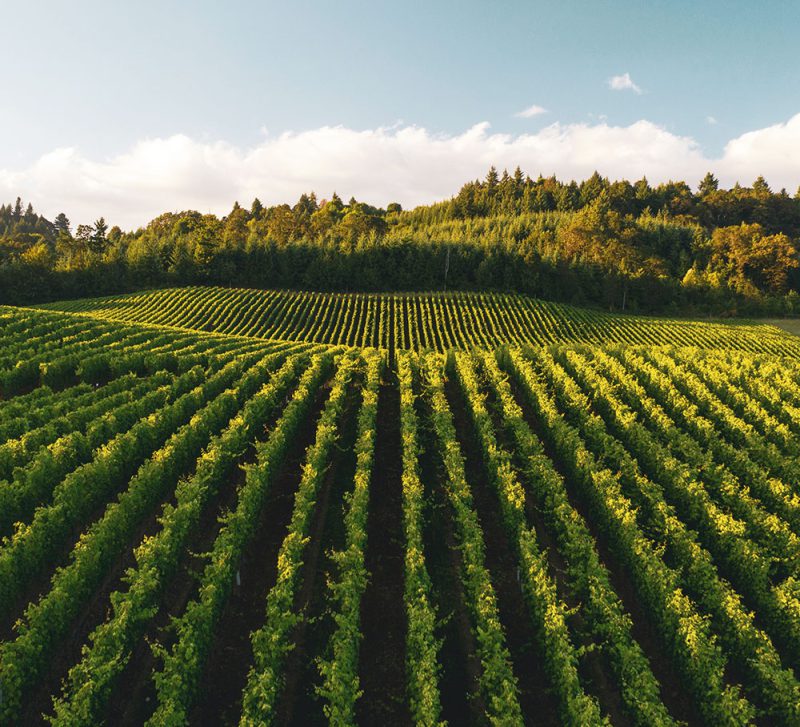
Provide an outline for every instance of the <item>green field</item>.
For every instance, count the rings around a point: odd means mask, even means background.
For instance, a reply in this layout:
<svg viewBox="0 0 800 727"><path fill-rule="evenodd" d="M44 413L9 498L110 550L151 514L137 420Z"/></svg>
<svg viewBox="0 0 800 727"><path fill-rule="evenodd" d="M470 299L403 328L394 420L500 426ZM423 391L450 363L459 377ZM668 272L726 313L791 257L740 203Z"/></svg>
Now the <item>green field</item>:
<svg viewBox="0 0 800 727"><path fill-rule="evenodd" d="M749 322L727 323L618 315L542 301L518 295L489 293L359 294L295 292L196 287L152 291L139 294L63 302L39 306L44 309L89 315L98 319L163 325L247 337L365 347L445 351L451 348L496 347L507 344L544 344L566 342L696 346L707 348L734 348L748 351L800 355L800 343L774 326Z"/></svg>
<svg viewBox="0 0 800 727"><path fill-rule="evenodd" d="M502 294L324 294L195 287L50 304L38 308L0 308L0 723L76 725L449 724L555 725L800 724L800 339L776 326L619 316Z"/></svg>

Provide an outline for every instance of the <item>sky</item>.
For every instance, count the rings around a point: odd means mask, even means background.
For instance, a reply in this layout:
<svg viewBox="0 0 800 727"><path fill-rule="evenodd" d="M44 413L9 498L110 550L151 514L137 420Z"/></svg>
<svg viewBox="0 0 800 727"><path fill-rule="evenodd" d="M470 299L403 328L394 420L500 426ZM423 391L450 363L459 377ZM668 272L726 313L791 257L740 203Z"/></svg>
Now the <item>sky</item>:
<svg viewBox="0 0 800 727"><path fill-rule="evenodd" d="M693 185L710 169L724 185L749 184L761 173L774 189L800 187L800 4L793 1L647 0L401 2L219 2L56 0L0 1L5 23L0 59L5 78L0 115L0 200L11 201L19 194L50 218L63 210L75 225L101 216L127 230L144 224L163 211L189 209L226 214L234 202L293 203L302 192L314 190L321 199L333 193L381 205L396 201L407 207L451 197L465 181L485 176L488 166L581 180L596 170L611 178L683 179Z"/></svg>

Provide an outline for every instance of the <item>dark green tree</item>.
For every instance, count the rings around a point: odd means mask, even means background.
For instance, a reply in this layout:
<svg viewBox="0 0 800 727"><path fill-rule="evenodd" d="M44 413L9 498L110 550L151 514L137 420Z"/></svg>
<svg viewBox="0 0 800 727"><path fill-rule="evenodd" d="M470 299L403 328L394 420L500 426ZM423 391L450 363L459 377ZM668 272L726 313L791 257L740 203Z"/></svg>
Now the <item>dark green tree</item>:
<svg viewBox="0 0 800 727"><path fill-rule="evenodd" d="M87 241L88 246L91 251L98 255L102 255L110 245L107 237L108 226L103 217L100 217L95 223Z"/></svg>
<svg viewBox="0 0 800 727"><path fill-rule="evenodd" d="M766 197L771 195L771 190L764 177L759 175L753 183L752 188L754 195L761 197Z"/></svg>
<svg viewBox="0 0 800 727"><path fill-rule="evenodd" d="M57 233L62 233L71 234L71 229L70 222L66 215L61 211L55 218L53 223Z"/></svg>
<svg viewBox="0 0 800 727"><path fill-rule="evenodd" d="M499 183L499 178L497 170L494 166L491 166L489 171L486 177L485 184L488 195L491 197L494 193Z"/></svg>
<svg viewBox="0 0 800 727"><path fill-rule="evenodd" d="M698 186L698 193L701 197L705 197L718 190L718 179L709 171L700 182Z"/></svg>

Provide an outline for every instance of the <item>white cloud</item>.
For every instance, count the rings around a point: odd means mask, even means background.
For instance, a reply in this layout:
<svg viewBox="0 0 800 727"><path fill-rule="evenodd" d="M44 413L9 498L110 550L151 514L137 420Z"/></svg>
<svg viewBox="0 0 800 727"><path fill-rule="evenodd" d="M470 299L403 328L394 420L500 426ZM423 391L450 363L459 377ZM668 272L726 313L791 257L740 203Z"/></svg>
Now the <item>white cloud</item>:
<svg viewBox="0 0 800 727"><path fill-rule="evenodd" d="M712 125L716 125L718 124L718 120L712 115L707 115L706 120L707 124Z"/></svg>
<svg viewBox="0 0 800 727"><path fill-rule="evenodd" d="M539 105L534 104L527 108L513 115L517 117L524 118L530 118L547 113L549 110Z"/></svg>
<svg viewBox="0 0 800 727"><path fill-rule="evenodd" d="M642 90L632 79L629 73L625 72L624 74L611 77L607 82L610 89L617 91L631 90L638 94L642 94Z"/></svg>
<svg viewBox="0 0 800 727"><path fill-rule="evenodd" d="M800 184L800 114L797 114L786 122L777 124L758 130L745 133L727 143L722 157L724 164L723 170L728 180L739 181L749 184L761 173L774 189L786 188L790 193L794 193Z"/></svg>
<svg viewBox="0 0 800 727"><path fill-rule="evenodd" d="M761 173L775 190L785 186L792 193L800 183L800 113L786 122L744 134L728 142L720 158L707 157L693 138L677 135L645 119L624 127L601 122L567 124L553 123L534 133L515 135L491 132L488 122L477 124L457 135L436 134L418 126L402 125L360 131L340 126L266 136L249 149L223 142L200 141L183 135L143 140L122 154L103 160L93 159L74 148L55 149L25 169L0 169L0 200L13 200L18 194L49 218L63 210L76 225L104 215L110 223L133 229L166 210L196 209L225 215L235 199L247 206L256 195L266 204L295 201L301 193L313 190L321 197L329 197L334 190L346 199L350 197L383 205L395 200L407 207L451 197L465 181L483 177L490 166L512 169L518 165L532 176L555 174L564 179L586 179L596 169L608 178L636 180L644 175L653 183L679 178L694 184L710 169L728 187L738 180L747 185Z"/></svg>

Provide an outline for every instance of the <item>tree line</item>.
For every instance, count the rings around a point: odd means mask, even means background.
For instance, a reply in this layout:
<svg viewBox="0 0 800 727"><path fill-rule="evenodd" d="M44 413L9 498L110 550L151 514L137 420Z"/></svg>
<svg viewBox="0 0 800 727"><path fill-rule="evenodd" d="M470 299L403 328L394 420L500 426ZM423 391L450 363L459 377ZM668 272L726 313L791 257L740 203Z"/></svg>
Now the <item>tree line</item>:
<svg viewBox="0 0 800 727"><path fill-rule="evenodd" d="M265 206L256 198L248 208L236 203L224 217L192 211L166 212L136 231L125 232L101 218L74 228L63 212L50 222L20 200L0 207L0 303L18 303L86 296L168 285L201 284L372 291L456 288L511 290L549 299L616 310L727 315L790 314L800 311L798 245L800 238L800 193L773 192L761 176L748 187L722 188L710 172L693 191L686 182L610 181L597 173L581 182L526 176L520 169L500 174L493 166L484 179L467 182L452 199L405 211L396 202L381 208L333 194L329 200L318 200L315 194L303 194L296 203Z"/></svg>

